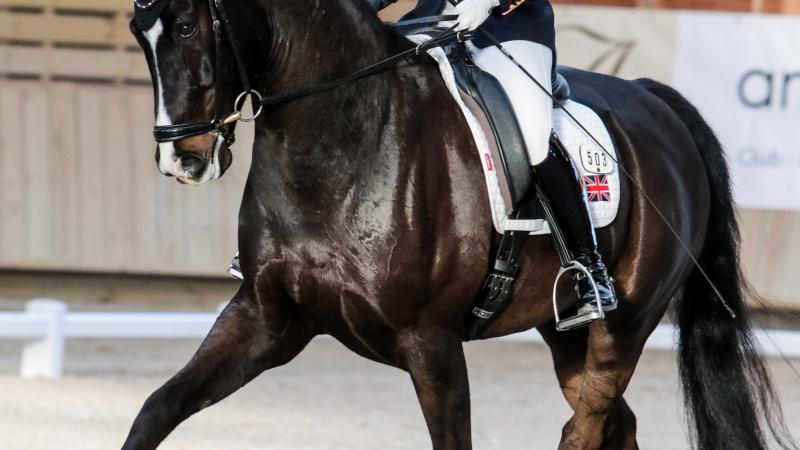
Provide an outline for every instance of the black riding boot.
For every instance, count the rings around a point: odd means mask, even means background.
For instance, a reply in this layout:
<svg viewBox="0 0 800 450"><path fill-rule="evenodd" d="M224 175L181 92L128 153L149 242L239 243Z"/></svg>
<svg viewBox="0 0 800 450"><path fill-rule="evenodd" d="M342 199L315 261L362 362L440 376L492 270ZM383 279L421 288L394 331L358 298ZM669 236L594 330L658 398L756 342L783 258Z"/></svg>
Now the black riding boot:
<svg viewBox="0 0 800 450"><path fill-rule="evenodd" d="M547 160L533 167L541 201L564 267L571 265L575 261L584 266L591 274L598 292L603 311L616 310L617 302L612 281L598 251L594 231L582 187L577 177L577 173L568 154L554 133L551 138ZM578 313L575 317L566 320L561 329L572 329L581 327L600 317L597 301L592 281L581 271L576 276L576 289L579 302Z"/></svg>

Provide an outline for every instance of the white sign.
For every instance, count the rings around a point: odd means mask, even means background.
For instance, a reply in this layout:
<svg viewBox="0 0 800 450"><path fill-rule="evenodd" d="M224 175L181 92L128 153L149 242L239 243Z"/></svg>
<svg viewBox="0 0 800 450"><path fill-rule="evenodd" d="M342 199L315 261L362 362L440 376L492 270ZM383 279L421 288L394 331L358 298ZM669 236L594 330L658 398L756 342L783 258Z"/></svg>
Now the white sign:
<svg viewBox="0 0 800 450"><path fill-rule="evenodd" d="M677 40L674 79L674 86L695 104L717 133L725 147L733 179L736 199L740 207L766 209L800 210L800 189L797 184L800 171L800 18L792 17L710 13L681 13L678 17Z"/></svg>

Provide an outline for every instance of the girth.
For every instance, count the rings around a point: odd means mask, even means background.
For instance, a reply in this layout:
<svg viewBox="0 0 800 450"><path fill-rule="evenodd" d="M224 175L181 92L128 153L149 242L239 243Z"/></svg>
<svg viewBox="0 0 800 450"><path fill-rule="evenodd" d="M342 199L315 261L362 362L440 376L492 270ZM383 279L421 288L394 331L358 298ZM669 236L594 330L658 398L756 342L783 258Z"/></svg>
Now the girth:
<svg viewBox="0 0 800 450"><path fill-rule="evenodd" d="M486 328L507 306L520 268L519 257L529 237L529 233L524 231L508 231L505 232L495 253L494 262L481 290L478 295L475 305L465 320L465 340L475 340Z"/></svg>

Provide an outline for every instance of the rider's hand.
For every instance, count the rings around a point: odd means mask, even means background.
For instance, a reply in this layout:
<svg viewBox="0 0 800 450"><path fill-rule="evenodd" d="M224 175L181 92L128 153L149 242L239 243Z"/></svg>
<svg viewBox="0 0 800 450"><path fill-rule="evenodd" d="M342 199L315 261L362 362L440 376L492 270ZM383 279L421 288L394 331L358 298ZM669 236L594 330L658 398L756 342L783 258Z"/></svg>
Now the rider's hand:
<svg viewBox="0 0 800 450"><path fill-rule="evenodd" d="M472 31L481 25L489 16L492 10L499 5L499 0L464 0L456 5L456 12L458 15L458 23L455 29L457 31Z"/></svg>

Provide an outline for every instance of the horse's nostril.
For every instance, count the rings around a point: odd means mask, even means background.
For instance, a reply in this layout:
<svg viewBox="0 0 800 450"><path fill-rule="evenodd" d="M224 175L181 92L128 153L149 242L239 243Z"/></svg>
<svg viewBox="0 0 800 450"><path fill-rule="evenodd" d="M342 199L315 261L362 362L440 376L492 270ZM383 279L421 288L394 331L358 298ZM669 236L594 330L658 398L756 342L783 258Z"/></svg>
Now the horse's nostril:
<svg viewBox="0 0 800 450"><path fill-rule="evenodd" d="M206 162L203 159L197 156L190 154L184 154L181 158L180 163L182 168L185 172L194 174L201 170Z"/></svg>
<svg viewBox="0 0 800 450"><path fill-rule="evenodd" d="M160 159L160 149L158 146L155 153L155 160L157 164L159 163Z"/></svg>

